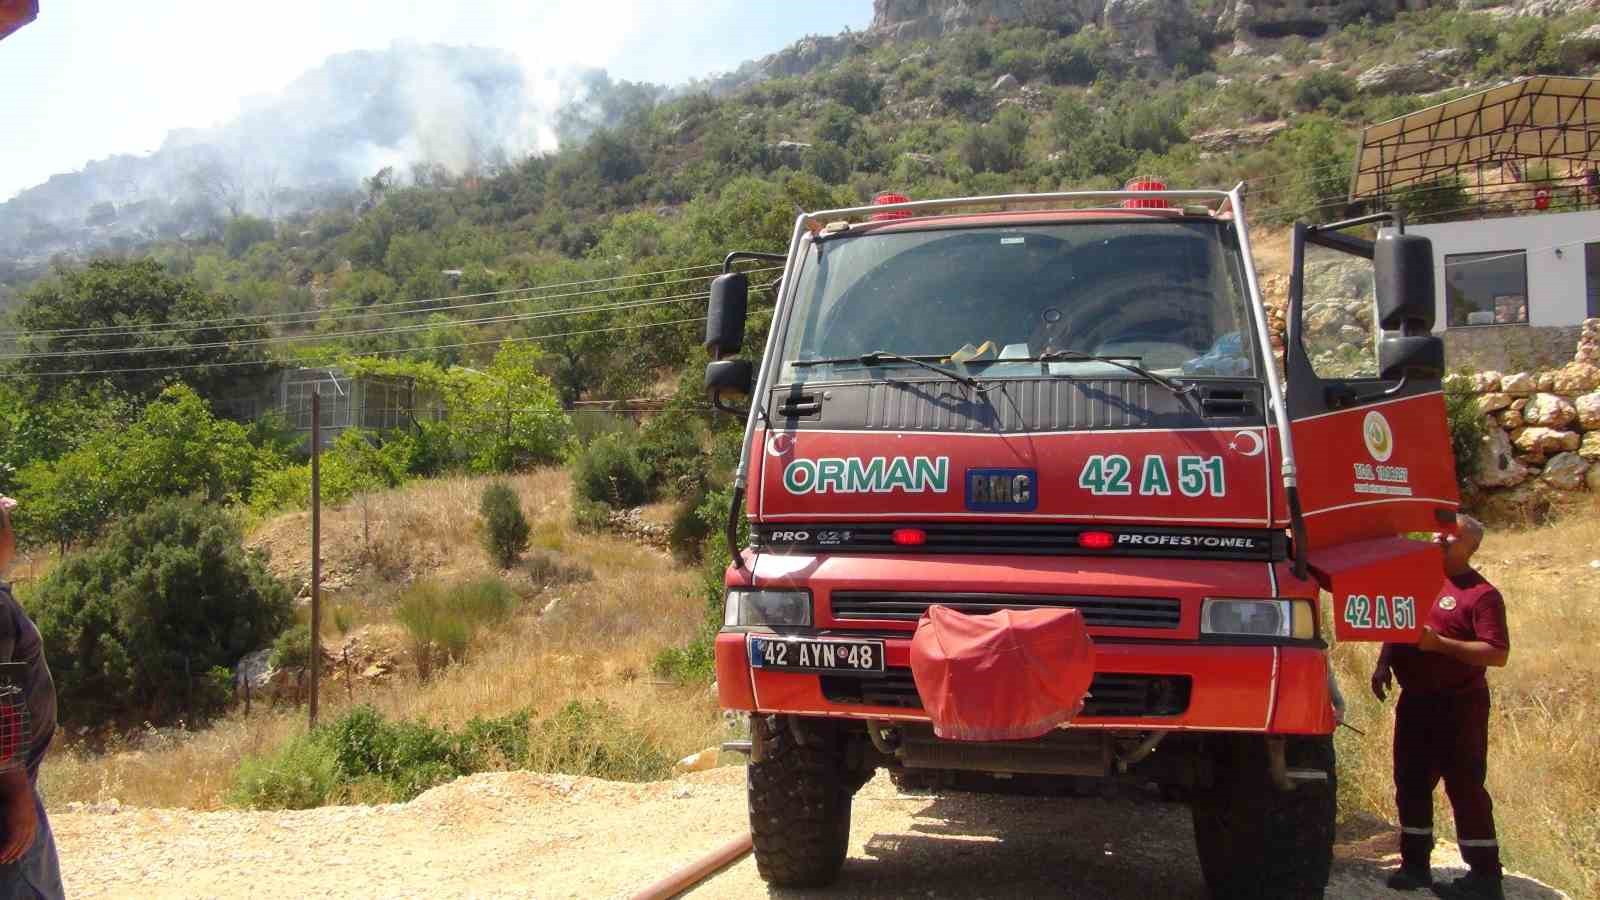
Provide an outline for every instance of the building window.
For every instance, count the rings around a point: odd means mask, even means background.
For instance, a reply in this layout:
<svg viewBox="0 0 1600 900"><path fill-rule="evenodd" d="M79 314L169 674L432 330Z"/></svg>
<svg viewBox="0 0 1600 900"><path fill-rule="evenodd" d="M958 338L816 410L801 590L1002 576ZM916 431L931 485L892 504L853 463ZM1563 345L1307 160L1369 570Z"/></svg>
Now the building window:
<svg viewBox="0 0 1600 900"><path fill-rule="evenodd" d="M1526 254L1522 249L1479 253L1447 255L1444 262L1447 296L1447 315L1449 326L1524 324L1528 323L1528 304Z"/></svg>
<svg viewBox="0 0 1600 900"><path fill-rule="evenodd" d="M1586 288L1587 306L1586 317L1600 317L1600 243L1586 243L1585 248Z"/></svg>

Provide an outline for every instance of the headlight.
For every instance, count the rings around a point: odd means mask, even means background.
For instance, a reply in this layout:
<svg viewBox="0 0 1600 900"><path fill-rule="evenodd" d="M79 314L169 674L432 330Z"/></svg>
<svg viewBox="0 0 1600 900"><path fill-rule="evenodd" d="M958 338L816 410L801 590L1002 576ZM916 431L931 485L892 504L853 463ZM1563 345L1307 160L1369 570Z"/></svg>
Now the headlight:
<svg viewBox="0 0 1600 900"><path fill-rule="evenodd" d="M1207 598L1202 605L1200 629L1203 634L1312 639L1315 635L1313 608L1309 600L1223 599Z"/></svg>
<svg viewBox="0 0 1600 900"><path fill-rule="evenodd" d="M732 589L726 593L724 626L804 626L811 624L811 597L809 591Z"/></svg>

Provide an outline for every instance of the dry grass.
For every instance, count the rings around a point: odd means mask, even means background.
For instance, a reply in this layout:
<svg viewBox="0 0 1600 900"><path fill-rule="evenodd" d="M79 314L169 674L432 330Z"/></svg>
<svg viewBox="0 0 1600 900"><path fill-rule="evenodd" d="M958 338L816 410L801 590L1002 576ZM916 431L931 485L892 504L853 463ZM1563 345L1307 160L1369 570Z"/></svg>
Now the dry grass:
<svg viewBox="0 0 1600 900"><path fill-rule="evenodd" d="M1491 532L1474 563L1506 597L1513 649L1508 667L1489 673L1494 698L1490 730L1489 791L1496 801L1496 818L1506 863L1583 897L1600 896L1600 742L1594 726L1600 711L1600 670L1595 654L1600 644L1600 622L1593 607L1600 598L1600 569L1589 564L1600 557L1600 501L1585 510L1546 527ZM1364 738L1342 730L1339 738L1342 807L1394 818L1390 752L1393 732L1392 701L1379 705L1366 688L1378 649L1374 644L1346 644L1334 648L1333 658L1350 704L1349 722L1367 733ZM1446 833L1454 833L1443 790L1436 795L1436 825Z"/></svg>
<svg viewBox="0 0 1600 900"><path fill-rule="evenodd" d="M566 527L568 504L565 472L546 470L511 479L535 528L537 546L559 547L563 561L593 570L593 580L558 585L531 599L495 638L470 651L466 660L420 685L408 674L376 686L357 686L353 702L372 704L386 715L458 726L474 716L496 716L526 706L545 716L571 700L599 698L616 706L630 724L653 736L669 753L685 755L715 743L723 727L714 699L704 690L651 683L648 662L661 648L686 642L699 624L701 609L694 572L677 568L666 554L610 537L575 533ZM138 806L218 808L242 757L273 750L304 729L304 711L258 712L252 716L236 714L204 731L155 734L137 750L92 756L57 750L47 760L40 781L51 803L115 799ZM476 538L477 498L485 480L461 478L420 483L372 500L371 539L398 579L432 572L454 581L491 570ZM395 588L375 583L359 566L364 550L358 503L324 515L324 561L329 573L349 573L357 587L332 593L331 603L348 603L367 622L385 615L384 600L369 598ZM310 556L300 541L309 529L305 515L296 513L265 522L251 540L272 550L274 570L304 578ZM352 702L343 684L325 689L324 716L331 719Z"/></svg>

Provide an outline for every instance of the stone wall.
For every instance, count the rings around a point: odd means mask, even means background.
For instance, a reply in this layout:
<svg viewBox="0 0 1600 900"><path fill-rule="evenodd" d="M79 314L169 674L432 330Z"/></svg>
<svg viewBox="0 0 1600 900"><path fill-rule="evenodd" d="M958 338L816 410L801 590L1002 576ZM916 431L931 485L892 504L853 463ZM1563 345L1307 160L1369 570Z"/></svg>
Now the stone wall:
<svg viewBox="0 0 1600 900"><path fill-rule="evenodd" d="M1558 369L1507 373L1488 369L1472 375L1451 375L1448 386L1473 391L1478 409L1485 417L1486 432L1473 482L1488 493L1491 505L1513 506L1549 503L1555 495L1587 490L1600 495L1600 318L1591 318L1582 325L1576 353L1570 362Z"/></svg>
<svg viewBox="0 0 1600 900"><path fill-rule="evenodd" d="M1490 325L1451 329L1444 332L1447 366L1454 371L1463 368L1477 371L1519 372L1557 368L1569 362L1574 344L1579 340L1582 329L1580 325L1566 326Z"/></svg>

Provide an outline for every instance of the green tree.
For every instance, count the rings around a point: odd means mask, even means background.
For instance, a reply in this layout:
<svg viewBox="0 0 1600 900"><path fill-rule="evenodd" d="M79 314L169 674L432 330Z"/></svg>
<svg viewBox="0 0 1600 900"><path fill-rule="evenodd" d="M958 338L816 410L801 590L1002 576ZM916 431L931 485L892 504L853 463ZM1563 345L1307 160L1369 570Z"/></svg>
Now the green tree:
<svg viewBox="0 0 1600 900"><path fill-rule="evenodd" d="M475 472L505 472L521 470L536 464L553 462L560 457L571 433L571 421L561 407L550 381L539 370L542 355L532 344L507 342L501 345L488 369L480 376L469 380L449 409L451 427L460 437L462 446L470 448L467 465Z"/></svg>
<svg viewBox="0 0 1600 900"><path fill-rule="evenodd" d="M246 215L241 215L230 219L224 229L223 242L229 257L237 260L257 244L273 240L275 233L275 229L271 221Z"/></svg>
<svg viewBox="0 0 1600 900"><path fill-rule="evenodd" d="M527 548L531 529L516 492L505 482L495 481L486 486L481 494L479 512L484 524L483 540L486 551L501 568L509 568Z"/></svg>
<svg viewBox="0 0 1600 900"><path fill-rule="evenodd" d="M56 460L35 462L17 474L19 500L25 501L16 518L19 537L36 542L53 541L63 546L94 535L113 517L133 513L169 496L195 496L212 502L243 498L260 468L275 461L276 453L257 451L243 425L213 416L208 405L189 387L176 384L147 405L132 424L108 426Z"/></svg>
<svg viewBox="0 0 1600 900"><path fill-rule="evenodd" d="M97 260L80 269L65 269L25 291L15 321L26 334L17 341L20 353L14 361L19 370L36 378L41 391L49 396L67 383L57 372L83 372L121 392L147 396L159 390L166 376L163 367L187 367L183 378L204 396L217 396L237 377L267 368L238 364L264 360L260 346L236 343L266 336L262 326L217 321L238 314L232 300L202 291L189 279L172 277L153 259L125 261Z"/></svg>
<svg viewBox="0 0 1600 900"><path fill-rule="evenodd" d="M204 688L211 668L233 666L246 653L267 645L290 623L291 591L268 572L261 557L243 550L241 529L227 512L188 500L163 500L117 524L93 549L64 558L24 601L40 630L56 683L63 722L96 725L116 719L137 722L209 715L223 698Z"/></svg>

